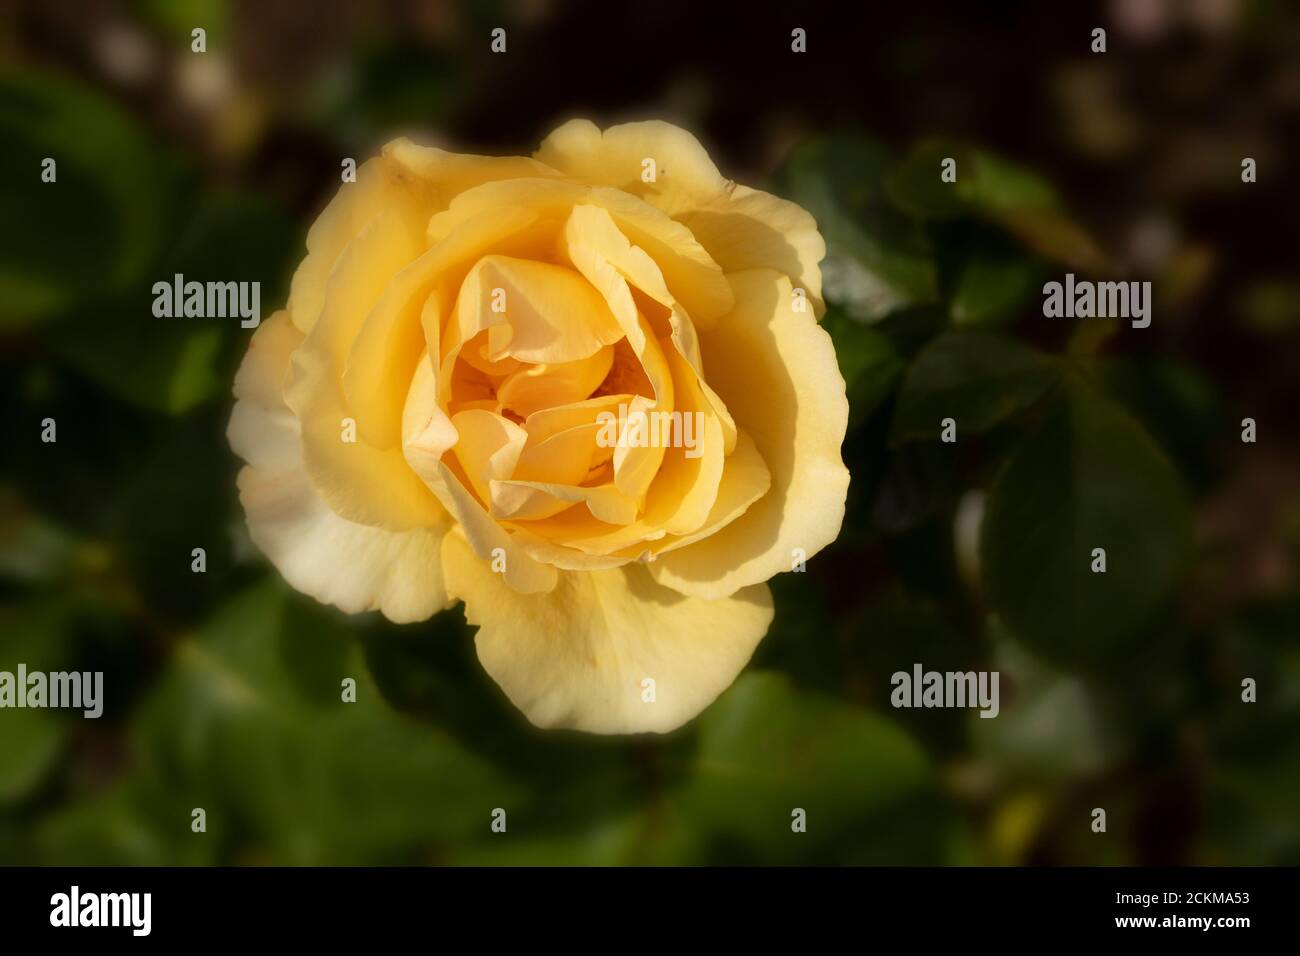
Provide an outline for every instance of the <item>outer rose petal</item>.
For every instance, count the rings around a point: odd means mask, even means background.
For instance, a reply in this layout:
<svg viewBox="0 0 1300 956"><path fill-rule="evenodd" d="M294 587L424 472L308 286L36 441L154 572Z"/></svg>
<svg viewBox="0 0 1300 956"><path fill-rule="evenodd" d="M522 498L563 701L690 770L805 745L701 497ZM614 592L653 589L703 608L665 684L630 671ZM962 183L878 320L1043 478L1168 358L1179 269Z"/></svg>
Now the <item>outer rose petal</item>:
<svg viewBox="0 0 1300 956"><path fill-rule="evenodd" d="M567 219L575 205L595 205L606 209L619 229L632 244L642 249L655 264L668 288L697 323L704 324L732 309L733 301L721 268L685 226L654 206L625 191L573 181L550 179L520 179L482 184L458 196L445 211L431 218L427 232L430 240L436 242L468 218L493 210L525 208L549 218Z"/></svg>
<svg viewBox="0 0 1300 956"><path fill-rule="evenodd" d="M770 268L786 274L794 284L804 289L818 317L824 312L820 263L826 252L825 243L811 214L798 205L744 185L730 184L724 196L701 204L678 217L727 273L758 268Z"/></svg>
<svg viewBox="0 0 1300 956"><path fill-rule="evenodd" d="M365 441L341 442L342 422L354 414L346 401L343 378L348 352L368 314L416 252L414 238L400 227L400 218L387 213L371 221L344 252L330 277L323 313L292 357L284 398L303 427L303 465L322 497L338 515L354 522L398 531L437 525L446 513L407 465L399 448L376 448Z"/></svg>
<svg viewBox="0 0 1300 956"><path fill-rule="evenodd" d="M589 120L570 120L546 137L535 154L536 158L551 167L593 185L611 186L644 199L675 218L706 200L722 193L728 184L698 140L686 130L662 121L632 122L611 127L603 131ZM646 159L654 160L654 179L648 183L643 178Z"/></svg>
<svg viewBox="0 0 1300 956"><path fill-rule="evenodd" d="M261 324L255 333L235 383L236 402L227 434L234 450L250 463L239 474L238 485L252 539L294 588L350 613L377 609L398 623L423 620L451 604L442 577L440 545L447 526L396 533L349 522L335 515L317 495L301 466L301 444L298 424L283 402L280 391L293 350L300 345L304 336L292 324L287 312L280 312Z"/></svg>
<svg viewBox="0 0 1300 956"><path fill-rule="evenodd" d="M536 160L519 157L493 157L451 153L435 148L419 146L402 137L386 145L380 156L361 164L355 183L345 183L311 227L307 237L308 254L293 276L289 307L295 326L307 333L320 315L330 274L344 249L374 217L387 211L405 212L422 226L432 214L443 209L463 190L492 180L557 175Z"/></svg>
<svg viewBox="0 0 1300 956"><path fill-rule="evenodd" d="M402 175L400 167L382 156L367 161L357 170L357 182L344 185L309 229L306 242L308 253L292 278L288 307L295 326L305 333L312 329L321 313L330 274L343 251L376 216L390 209L400 210L424 205L422 186L412 177Z"/></svg>
<svg viewBox="0 0 1300 956"><path fill-rule="evenodd" d="M244 468L237 481L251 538L295 589L349 613L378 610L395 623L421 622L450 605L443 579L440 545L446 529L417 529L399 533L357 524L339 518L319 499L302 471L268 474Z"/></svg>
<svg viewBox="0 0 1300 956"><path fill-rule="evenodd" d="M612 570L562 574L555 590L543 595L524 595L512 591L477 558L456 532L445 537L442 552L451 593L465 602L467 621L479 625L475 646L481 663L510 699L536 726L572 728L597 733L667 732L693 718L729 686L750 657L773 618L771 596L765 584L746 589L725 600L707 601L685 597L655 584L638 564ZM655 681L655 702L642 701L643 679Z"/></svg>
<svg viewBox="0 0 1300 956"><path fill-rule="evenodd" d="M793 311L790 280L773 272L759 269L730 276L737 304L735 312L719 321L713 331L700 333L705 353L711 358L709 380L733 414L737 424L751 435L771 474L771 489L734 522L693 544L662 555L648 567L657 582L697 597L715 600L791 568L793 548L810 557L839 535L850 476L839 453L847 429L848 407L844 384L829 335L817 325L812 313Z"/></svg>
<svg viewBox="0 0 1300 956"><path fill-rule="evenodd" d="M571 120L544 139L535 157L552 167L588 182L620 188L641 198L690 228L696 239L727 273L766 267L783 273L806 291L819 317L823 309L819 263L825 256L825 245L812 216L798 205L724 178L694 135L674 125L658 121L627 123L602 131L588 120ZM655 159L655 182L642 181L643 160Z"/></svg>

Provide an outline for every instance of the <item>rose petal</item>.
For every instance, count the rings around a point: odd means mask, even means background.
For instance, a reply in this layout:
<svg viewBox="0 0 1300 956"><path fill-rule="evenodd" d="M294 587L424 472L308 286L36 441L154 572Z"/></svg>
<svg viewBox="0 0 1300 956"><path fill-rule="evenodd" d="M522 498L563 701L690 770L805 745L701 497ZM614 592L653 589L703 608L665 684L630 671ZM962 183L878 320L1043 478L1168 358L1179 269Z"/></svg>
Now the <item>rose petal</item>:
<svg viewBox="0 0 1300 956"><path fill-rule="evenodd" d="M618 188L642 199L688 227L695 238L726 273L766 267L783 273L805 290L818 316L822 313L820 264L826 247L812 216L796 204L725 179L695 136L672 124L656 121L629 123L602 130L587 120L568 121L545 139L535 157L556 169L587 182ZM646 158L655 159L655 181L646 183L642 175Z"/></svg>
<svg viewBox="0 0 1300 956"><path fill-rule="evenodd" d="M546 595L519 595L503 585L456 534L449 534L443 546L450 591L465 602L467 621L479 626L475 645L482 665L529 720L540 727L566 727L598 733L667 732L690 720L727 688L751 656L774 616L766 585L745 589L726 599L711 602L687 597L655 584L638 564L614 570L563 574L555 589ZM653 681L654 702L645 701L646 679Z"/></svg>
<svg viewBox="0 0 1300 956"><path fill-rule="evenodd" d="M298 424L279 394L292 352L303 339L285 311L263 322L255 333L235 381L236 401L228 431L232 448L249 463L237 478L251 538L295 589L352 613L376 609L398 623L423 620L450 604L442 578L440 541L450 522L445 519L436 527L394 532L352 523L338 517L320 499L302 469Z"/></svg>
<svg viewBox="0 0 1300 956"><path fill-rule="evenodd" d="M380 298L394 276L416 253L416 244L394 216L385 213L366 227L340 258L330 280L323 313L292 358L284 399L303 426L303 466L319 493L334 512L347 520L397 531L435 524L442 518L442 510L419 479L408 469L399 449L373 447L359 433L357 441L345 441L346 419L351 418L342 387L343 366L349 349L368 312Z"/></svg>
<svg viewBox="0 0 1300 956"><path fill-rule="evenodd" d="M833 346L810 312L799 313L792 310L789 280L775 272L761 270L730 275L737 302L736 311L701 336L706 355L726 357L711 364L710 381L733 414L738 426L750 434L771 473L771 490L734 522L689 546L664 554L649 567L657 581L688 594L712 599L729 595L737 589L791 569L795 548L808 558L835 539L841 526L849 476L839 454L847 427L848 405Z"/></svg>
<svg viewBox="0 0 1300 956"><path fill-rule="evenodd" d="M475 554L482 560L504 562L500 577L510 588L527 593L545 592L553 588L557 580L556 569L532 558L488 512L444 459L444 455L456 445L461 436L436 402L438 388L431 361L425 360L417 367L403 417L403 453L412 470L437 498L456 522Z"/></svg>

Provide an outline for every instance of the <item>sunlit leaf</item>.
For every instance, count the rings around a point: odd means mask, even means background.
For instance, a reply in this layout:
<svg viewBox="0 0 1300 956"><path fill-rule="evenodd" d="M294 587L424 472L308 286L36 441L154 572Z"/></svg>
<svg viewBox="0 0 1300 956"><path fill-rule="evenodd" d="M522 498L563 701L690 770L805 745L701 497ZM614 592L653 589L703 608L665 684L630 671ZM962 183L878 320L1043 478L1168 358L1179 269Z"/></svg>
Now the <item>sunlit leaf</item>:
<svg viewBox="0 0 1300 956"><path fill-rule="evenodd" d="M912 214L922 218L949 218L972 212L995 214L1009 211L1048 210L1057 207L1058 198L1051 186L1036 174L989 151L958 142L943 140L927 140L918 144L888 177L886 189L891 199ZM952 160L950 180L946 181L944 176L946 160Z"/></svg>

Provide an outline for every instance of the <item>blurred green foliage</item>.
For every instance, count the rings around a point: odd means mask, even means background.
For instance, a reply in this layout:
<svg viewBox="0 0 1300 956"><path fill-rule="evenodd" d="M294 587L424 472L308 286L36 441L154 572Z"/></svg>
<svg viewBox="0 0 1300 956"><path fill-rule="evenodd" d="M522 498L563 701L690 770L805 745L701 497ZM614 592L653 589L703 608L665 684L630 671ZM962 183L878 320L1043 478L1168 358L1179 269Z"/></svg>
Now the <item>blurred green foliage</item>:
<svg viewBox="0 0 1300 956"><path fill-rule="evenodd" d="M4 298L3 328L19 328L99 298L123 293L139 280L163 241L167 211L163 165L157 148L129 117L107 98L73 81L45 74L7 69L0 71L0 127L6 147L0 151L0 173L8 186L5 209L22 228L6 228L0 238L0 296ZM17 183L29 183L46 158L55 158L58 188L20 189Z"/></svg>
<svg viewBox="0 0 1300 956"><path fill-rule="evenodd" d="M748 672L693 724L667 737L608 739L533 730L481 671L460 609L412 627L340 614L289 591L248 542L234 491L236 464L223 438L231 381L248 333L237 326L152 318L150 283L173 275L261 280L264 313L282 303L304 239L301 184L287 200L280 173L220 175L76 79L8 67L0 77L4 202L22 228L0 230L1 385L12 437L0 485L0 668L104 670L111 692L101 721L30 709L0 714L0 861L7 863L185 864L458 863L1299 863L1300 606L1258 597L1196 615L1187 594L1210 567L1190 528L1222 470L1211 449L1237 437L1229 402L1199 369L1174 355L1117 355L1106 330L1045 327L1037 302L1043 277L1107 261L1047 178L978 145L930 138L901 153L861 132L806 138L773 175L771 187L813 212L827 241L825 327L835 341L852 408L844 455L854 476L842 538L801 573L773 581L778 616ZM392 39L371 41L325 76L300 121L331 142L349 145L448 111L462 64ZM998 669L1003 707L994 721L970 711L891 709L890 674L919 662L931 670ZM144 4L140 16L181 43L196 19L227 35L223 4ZM58 155L59 188L41 188L34 174L43 156ZM1110 808L1110 836L1088 831L1091 807ZM1260 704L1241 704L1241 677L1259 679ZM493 808L508 811L509 838L490 833ZM58 444L38 441L45 416L58 419ZM190 573L190 550L207 548L207 574ZM1107 548L1107 574L1090 573L1093 547ZM944 157L957 158L955 185L936 175ZM341 682L356 680L357 703L340 704ZM194 807L207 811L207 833L190 832ZM794 809L806 811L807 833L791 832ZM940 440L946 417L956 419L957 442Z"/></svg>

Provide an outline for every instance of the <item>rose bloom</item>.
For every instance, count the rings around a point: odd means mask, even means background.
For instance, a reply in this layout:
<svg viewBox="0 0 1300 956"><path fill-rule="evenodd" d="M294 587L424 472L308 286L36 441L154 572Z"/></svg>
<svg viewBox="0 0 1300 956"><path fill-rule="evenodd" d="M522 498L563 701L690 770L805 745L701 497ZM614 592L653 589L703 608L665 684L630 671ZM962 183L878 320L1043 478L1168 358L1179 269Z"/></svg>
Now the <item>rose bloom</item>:
<svg viewBox="0 0 1300 956"><path fill-rule="evenodd" d="M774 616L767 580L800 564L838 536L850 477L840 457L849 408L831 340L819 324L823 240L811 215L788 201L726 180L693 135L660 121L608 128L573 120L550 135L532 159L461 155L396 139L345 183L311 229L286 307L257 328L237 377L228 439L247 464L237 482L252 539L294 588L349 612L377 609L395 622L418 622L462 600L481 664L534 725L608 733L672 730L696 715L728 687L751 656ZM601 423L622 406L634 412L678 412L704 425L693 450L657 442L598 442Z"/></svg>

